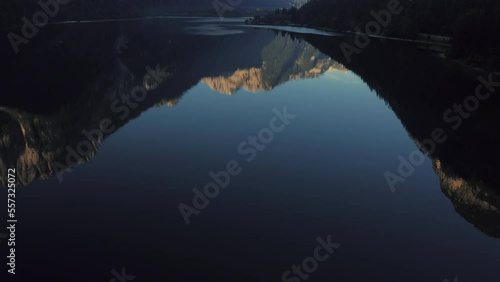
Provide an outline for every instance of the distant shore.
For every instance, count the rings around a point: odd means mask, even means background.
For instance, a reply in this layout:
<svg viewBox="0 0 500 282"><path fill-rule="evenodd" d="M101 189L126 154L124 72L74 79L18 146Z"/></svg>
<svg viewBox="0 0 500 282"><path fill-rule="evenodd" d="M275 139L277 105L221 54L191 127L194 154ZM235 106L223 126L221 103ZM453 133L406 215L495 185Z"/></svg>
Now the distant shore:
<svg viewBox="0 0 500 282"><path fill-rule="evenodd" d="M298 28L305 28L318 30L327 32L336 33L355 36L357 35L364 34L370 37L375 38L404 42L419 44L419 49L426 51L445 54L444 53L451 48L451 37L442 35L425 34L421 33L418 39L413 39L393 37L386 36L380 35L372 35L364 33L360 33L355 31L349 30L337 30L321 27L310 26L295 24L288 22L272 22L262 21L248 20L245 22L247 25L264 26L282 26Z"/></svg>

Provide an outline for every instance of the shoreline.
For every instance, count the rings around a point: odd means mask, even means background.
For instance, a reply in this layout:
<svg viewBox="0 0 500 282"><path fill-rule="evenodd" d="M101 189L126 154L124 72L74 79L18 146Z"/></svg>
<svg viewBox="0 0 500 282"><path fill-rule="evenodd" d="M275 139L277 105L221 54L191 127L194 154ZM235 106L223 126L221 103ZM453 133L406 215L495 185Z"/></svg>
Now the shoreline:
<svg viewBox="0 0 500 282"><path fill-rule="evenodd" d="M389 40L405 42L423 44L446 47L451 47L451 44L449 44L433 41L428 41L416 39L401 38L395 37L391 37L380 35L371 35L366 33L362 33L353 31L341 31L328 28L301 25L288 23L277 24L273 23L255 22L245 22L246 25L265 26L289 27L304 28L313 29L321 31L349 35L354 35L352 36L363 34L373 38L385 39ZM441 35L431 35L434 36L443 36Z"/></svg>
<svg viewBox="0 0 500 282"><path fill-rule="evenodd" d="M288 23L280 23L280 24L265 22L245 22L245 25L250 26L282 27L305 28L320 31L339 34L347 36L354 36L363 34L369 37L374 38L394 41L404 43L416 44L419 50L441 58L442 59L455 64L461 67L471 71L486 73L500 74L500 72L483 68L483 67L465 64L466 59L464 58L453 59L447 58L445 54L452 46L450 43L445 43L442 41L451 42L451 37L442 35L428 34L421 33L418 37L439 38L442 40L429 41L418 39L413 39L392 37L376 35L373 35L351 31L340 31L328 28L310 26ZM436 49L436 47L442 49Z"/></svg>

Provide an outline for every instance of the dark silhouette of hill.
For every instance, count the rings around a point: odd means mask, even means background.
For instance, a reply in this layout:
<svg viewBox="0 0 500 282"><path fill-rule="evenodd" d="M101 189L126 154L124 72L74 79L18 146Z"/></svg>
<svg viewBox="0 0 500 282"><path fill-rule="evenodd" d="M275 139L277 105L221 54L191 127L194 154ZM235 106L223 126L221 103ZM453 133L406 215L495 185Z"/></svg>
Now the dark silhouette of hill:
<svg viewBox="0 0 500 282"><path fill-rule="evenodd" d="M401 0L401 5L405 8L400 15L393 15L391 22L384 31L384 35L409 38L415 38L420 33L426 33L453 36L452 51L448 54L449 58L464 60L466 63L492 69L500 69L500 42L493 34L500 34L500 2L493 0ZM387 8L389 1L385 0L312 0L299 10L298 14L292 18L292 23L343 30L350 29L357 26L363 29L366 23L373 20L370 10L378 11Z"/></svg>

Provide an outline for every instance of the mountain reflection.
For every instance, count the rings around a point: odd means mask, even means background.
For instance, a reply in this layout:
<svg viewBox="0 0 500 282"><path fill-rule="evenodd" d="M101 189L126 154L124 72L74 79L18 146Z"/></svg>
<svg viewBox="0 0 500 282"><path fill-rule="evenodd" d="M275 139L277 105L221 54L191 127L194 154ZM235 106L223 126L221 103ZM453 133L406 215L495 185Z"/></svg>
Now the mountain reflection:
<svg viewBox="0 0 500 282"><path fill-rule="evenodd" d="M262 49L263 62L261 66L247 69L238 69L233 73L228 76L208 77L202 78L202 82L206 84L212 89L221 93L230 95L242 88L250 92L269 91L277 86L290 80L296 80L308 78L315 78L328 71L338 70L347 71L347 68L323 54L306 42L293 39L290 35L286 34L283 36L279 35L269 44Z"/></svg>
<svg viewBox="0 0 500 282"><path fill-rule="evenodd" d="M477 78L480 75L487 76L487 74L467 69L462 69L458 64L429 56L416 50L413 45L394 45L381 41L373 41L369 47L353 57L348 65L351 70L362 78L388 105L396 114L417 146L432 159L434 168L440 180L443 193L452 201L457 212L468 221L489 236L500 237L500 195L498 189L500 182L497 174L499 166L496 159L499 154L500 133L498 129L500 99L494 94L455 131L443 121L443 113L455 104L461 104L465 98L474 94L479 82ZM323 52L341 63L347 64L346 59L340 49L335 47L341 43L338 39L324 40L316 36L304 35L304 39ZM445 143L438 145L432 154L421 145L423 141L431 136L431 132L437 128L443 128L448 138Z"/></svg>
<svg viewBox="0 0 500 282"><path fill-rule="evenodd" d="M152 107L177 105L186 91L201 81L215 91L230 95L242 88L250 92L268 91L287 81L317 77L328 71L347 71L346 66L364 80L393 110L417 145L428 136L433 129L442 126L442 114L446 108L474 92L476 72L462 70L448 62L422 54L410 46L393 48L389 43L375 42L348 63L338 47L338 39L311 35L296 35L285 33L261 35L249 40L242 50L238 42L225 42L219 38L204 38L204 44L197 44L196 37L166 31L162 34L149 35L130 28L125 34L117 27L103 32L79 30L90 37L99 37L90 41L99 43L99 47L93 47L63 30L56 30L60 35L62 44L71 50L53 57L79 67L77 71L66 66L30 86L17 84L21 73L23 78L36 77L38 71L51 61L34 59L29 64L18 58L6 61L6 67L11 66L13 71L5 76L5 95L0 98L0 186L6 186L6 173L8 168L16 166L19 184L25 185L52 177L60 170L53 164L65 162L67 146L73 147L85 137L81 131L101 127L100 121L114 115L109 105L123 93L128 93L139 84L149 91L147 99L131 110L125 120L116 119L117 130ZM434 169L440 180L443 193L452 201L459 214L489 236L500 237L500 195L495 189L499 183L496 175L499 138L497 128L498 114L490 114L499 106L498 98L492 97L485 106L476 113L474 119L458 131L450 132L450 140L430 155ZM108 135L92 143L92 150L81 160L68 167L71 169L93 158ZM169 74L162 84L152 81L146 66L157 67ZM28 102L31 94L42 95L45 88L50 90L50 101ZM39 47L53 52L59 46L42 42ZM223 52L231 48L238 48L239 52ZM67 87L66 81L71 81L73 87Z"/></svg>

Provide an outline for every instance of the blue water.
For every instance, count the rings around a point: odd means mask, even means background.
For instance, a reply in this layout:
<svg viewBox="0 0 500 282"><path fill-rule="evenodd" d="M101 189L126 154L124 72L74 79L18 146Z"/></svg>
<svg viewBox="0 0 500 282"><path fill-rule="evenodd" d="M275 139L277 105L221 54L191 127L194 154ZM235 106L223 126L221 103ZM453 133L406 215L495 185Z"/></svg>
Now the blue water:
<svg viewBox="0 0 500 282"><path fill-rule="evenodd" d="M46 180L38 180L17 190L18 215L17 240L17 276L27 281L41 278L53 281L109 281L113 276L110 270L123 268L138 281L301 281L298 275L289 275L290 280L282 280L282 274L312 255L319 237L325 239L329 235L340 247L308 277L308 281L441 281L458 277L460 281L493 281L498 275L500 241L483 233L456 212L452 202L441 192L440 181L429 158L393 193L384 177L384 171L397 171L399 155L407 156L418 147L396 114L363 79L346 65L347 70L326 70L316 77L285 80L269 89L253 92L241 88L230 96L211 88L201 80L185 91L176 105L150 107L128 121L100 144L96 156L63 175L63 183L53 176ZM229 161L237 161L242 171L197 215L192 215L188 226L179 209L181 203L193 206L193 188L201 189L212 180L208 173L224 171ZM295 118L248 162L249 155L238 152L239 145L266 128L275 115L273 108L282 111L285 107ZM273 32L243 28L243 34L235 35L226 32L219 40L230 41L235 36L269 36ZM229 76L232 72L218 73L206 72L205 77ZM251 56L260 57L261 50L255 50ZM248 69L249 65L241 65L240 70Z"/></svg>

